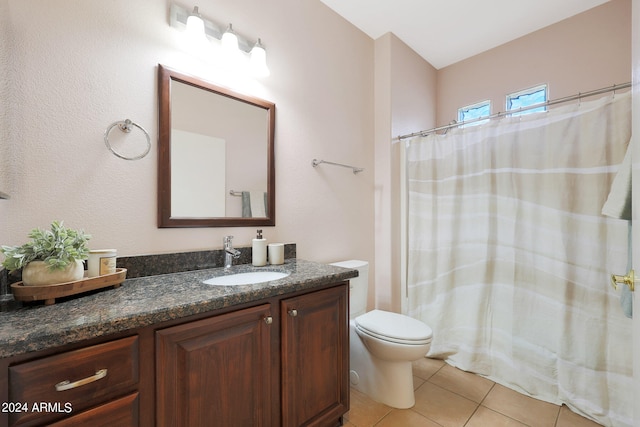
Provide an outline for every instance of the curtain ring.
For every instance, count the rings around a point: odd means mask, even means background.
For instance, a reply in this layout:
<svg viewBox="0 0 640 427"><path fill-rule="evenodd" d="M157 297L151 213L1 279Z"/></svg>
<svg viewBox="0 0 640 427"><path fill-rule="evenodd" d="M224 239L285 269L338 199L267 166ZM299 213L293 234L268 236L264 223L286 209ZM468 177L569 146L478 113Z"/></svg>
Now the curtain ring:
<svg viewBox="0 0 640 427"><path fill-rule="evenodd" d="M151 143L149 133L141 126L136 123L131 121L129 118L123 121L119 121L115 122L108 126L104 133L104 140L105 144L110 151L116 156L123 159L128 160L137 160L141 159L147 155L150 151L151 147ZM116 125L121 131L126 133L130 133L133 127L140 129L145 135L147 143L146 148L144 152L136 156L127 157L121 154L114 150L109 141L109 135L111 131Z"/></svg>

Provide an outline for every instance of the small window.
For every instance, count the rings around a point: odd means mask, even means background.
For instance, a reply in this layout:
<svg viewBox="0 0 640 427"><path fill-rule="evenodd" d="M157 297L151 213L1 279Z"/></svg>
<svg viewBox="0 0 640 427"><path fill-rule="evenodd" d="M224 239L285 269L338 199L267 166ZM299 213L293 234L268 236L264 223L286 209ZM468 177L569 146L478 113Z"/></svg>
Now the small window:
<svg viewBox="0 0 640 427"><path fill-rule="evenodd" d="M458 122L462 122L479 119L483 117L489 117L491 113L491 104L489 100L481 102L458 109ZM486 120L480 120L470 123L462 125L461 127L478 125L486 122L490 119L487 118Z"/></svg>
<svg viewBox="0 0 640 427"><path fill-rule="evenodd" d="M506 102L506 107L507 111L516 110L538 104L543 104L547 102L547 85L545 84L507 95ZM526 110L512 113L511 115L514 116L546 111L546 106L542 105L540 107L534 108L530 108Z"/></svg>

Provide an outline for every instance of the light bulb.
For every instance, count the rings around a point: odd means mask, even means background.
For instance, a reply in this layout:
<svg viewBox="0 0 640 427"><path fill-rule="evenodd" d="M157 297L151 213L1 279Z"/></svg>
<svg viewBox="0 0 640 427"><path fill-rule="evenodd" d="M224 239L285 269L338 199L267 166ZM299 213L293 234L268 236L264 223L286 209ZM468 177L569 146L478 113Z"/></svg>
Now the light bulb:
<svg viewBox="0 0 640 427"><path fill-rule="evenodd" d="M232 28L232 24L229 24L229 26L225 32L222 37L221 42L223 49L229 52L235 52L239 50L238 39Z"/></svg>
<svg viewBox="0 0 640 427"><path fill-rule="evenodd" d="M188 16L186 24L186 30L189 35L194 39L199 38L206 38L205 25L203 20L200 15L198 10L198 6L195 6L193 12Z"/></svg>
<svg viewBox="0 0 640 427"><path fill-rule="evenodd" d="M257 77L266 77L270 75L270 72L267 66L266 61L266 52L262 44L260 38L258 40L252 49L250 53L250 64L253 74Z"/></svg>

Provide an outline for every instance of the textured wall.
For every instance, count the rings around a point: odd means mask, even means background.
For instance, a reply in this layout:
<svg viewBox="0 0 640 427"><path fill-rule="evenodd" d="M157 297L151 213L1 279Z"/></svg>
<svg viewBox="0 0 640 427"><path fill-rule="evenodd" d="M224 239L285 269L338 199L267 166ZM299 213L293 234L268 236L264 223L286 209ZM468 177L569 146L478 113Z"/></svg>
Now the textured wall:
<svg viewBox="0 0 640 427"><path fill-rule="evenodd" d="M375 47L375 88L376 98L375 165L376 169L375 186L375 199L376 261L374 273L375 293L369 292L370 304L383 309L398 311L402 309L403 258L404 232L402 228L404 214L402 192L402 179L404 171L402 157L402 144L392 139L403 133L432 127L435 123L435 99L437 71L393 34L389 33L376 40ZM371 300L375 295L375 301Z"/></svg>
<svg viewBox="0 0 640 427"><path fill-rule="evenodd" d="M199 8L204 16L221 23L232 22L237 32L252 38L261 37L267 49L271 77L258 81L239 78L226 72L207 54L183 46L182 35L168 25L169 2L151 0L94 2L75 0L42 1L30 0L0 0L0 95L10 91L13 99L6 115L6 97L0 97L0 133L2 148L0 183L6 183L13 198L0 202L0 244L21 244L32 227L46 227L54 219L63 219L68 226L82 228L94 235L91 247L117 247L121 256L221 248L223 235L234 234L236 246L249 245L256 231L252 228L157 229L156 220L157 63L208 78L214 82L276 103L277 227L265 227L264 234L269 241L297 242L299 257L320 261L354 258L373 259L373 41L316 0L294 1L222 0ZM149 130L153 143L152 153L140 161L127 161L114 157L105 147L101 136L109 123L129 117ZM356 176L346 169L310 166L313 157L363 166L366 171ZM7 168L6 157L13 158L13 167Z"/></svg>
<svg viewBox="0 0 640 427"><path fill-rule="evenodd" d="M505 111L506 95L547 82L550 99L556 99L616 84L630 81L631 71L631 0L613 0L602 5L468 59L444 68L438 71L438 101L437 118L438 126L444 125L457 118L457 108L490 99L492 103L492 113Z"/></svg>
<svg viewBox="0 0 640 427"><path fill-rule="evenodd" d="M11 99L10 94L9 80L10 56L9 57L11 42L8 21L8 5L6 0L0 0L0 192L8 193L10 185L9 179L10 177L9 168L11 164L10 154L9 125L7 114ZM3 213L6 209L6 201L0 200L0 218L4 217ZM0 220L0 241L2 241L2 223Z"/></svg>

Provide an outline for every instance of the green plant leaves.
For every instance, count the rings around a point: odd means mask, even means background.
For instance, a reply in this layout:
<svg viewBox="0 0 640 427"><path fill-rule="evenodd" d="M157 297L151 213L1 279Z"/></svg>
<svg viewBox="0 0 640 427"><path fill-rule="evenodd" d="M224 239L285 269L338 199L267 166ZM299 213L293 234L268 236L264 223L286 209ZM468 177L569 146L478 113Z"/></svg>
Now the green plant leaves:
<svg viewBox="0 0 640 427"><path fill-rule="evenodd" d="M62 221L53 221L50 230L33 229L27 236L33 240L21 246L0 246L0 252L5 255L5 259L1 264L10 271L16 270L35 260L45 261L51 270L64 268L71 263L77 260L83 260L88 258L89 250L86 242L92 237L81 230L68 229L64 226Z"/></svg>

